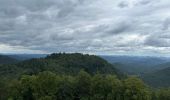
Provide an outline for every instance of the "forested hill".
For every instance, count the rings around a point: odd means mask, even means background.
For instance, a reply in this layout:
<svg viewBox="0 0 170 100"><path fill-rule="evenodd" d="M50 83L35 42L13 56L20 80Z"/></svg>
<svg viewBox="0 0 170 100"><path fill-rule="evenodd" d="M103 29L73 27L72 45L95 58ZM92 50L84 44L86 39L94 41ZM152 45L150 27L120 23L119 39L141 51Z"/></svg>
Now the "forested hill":
<svg viewBox="0 0 170 100"><path fill-rule="evenodd" d="M143 81L136 77L130 77L128 76L120 79L121 75L118 70L115 69L114 66L109 63L101 58L97 56L91 55L86 55L77 53L71 54L60 53L58 54L52 54L44 58L39 58L28 60L14 64L10 64L0 65L0 100L170 100L170 89L156 89L152 90L152 89L145 85Z"/></svg>
<svg viewBox="0 0 170 100"><path fill-rule="evenodd" d="M148 85L156 88L161 87L170 87L170 58L168 57L157 57L133 56L103 56L101 57L105 59L109 62L113 64L116 68L122 72L123 72L129 75L136 75L142 78L147 85L148 83Z"/></svg>
<svg viewBox="0 0 170 100"><path fill-rule="evenodd" d="M2 55L0 55L0 64L9 64L19 62L17 60L8 56Z"/></svg>
<svg viewBox="0 0 170 100"><path fill-rule="evenodd" d="M170 85L170 67L164 69L162 69L155 72L150 73L146 74L143 76L143 80L148 84L155 87L169 87Z"/></svg>
<svg viewBox="0 0 170 100"><path fill-rule="evenodd" d="M0 68L0 76L17 77L21 76L22 74L26 74L30 75L40 73L38 72L49 71L54 72L60 74L72 74L72 75L77 73L82 69L91 74L97 73L98 72L104 74L115 74L119 76L120 76L120 73L114 68L115 67L103 59L97 56L91 55L86 55L77 53L71 54L60 53L58 54L52 54L44 58L40 58L28 60L15 64L1 65Z"/></svg>
<svg viewBox="0 0 170 100"><path fill-rule="evenodd" d="M169 58L163 57L152 57L142 56L144 57L140 56L100 56L112 64L115 65L116 68L125 73L129 75L140 75L140 76L146 73L151 73L149 72L158 71L156 70L166 68L170 65L166 63L170 61L170 59Z"/></svg>

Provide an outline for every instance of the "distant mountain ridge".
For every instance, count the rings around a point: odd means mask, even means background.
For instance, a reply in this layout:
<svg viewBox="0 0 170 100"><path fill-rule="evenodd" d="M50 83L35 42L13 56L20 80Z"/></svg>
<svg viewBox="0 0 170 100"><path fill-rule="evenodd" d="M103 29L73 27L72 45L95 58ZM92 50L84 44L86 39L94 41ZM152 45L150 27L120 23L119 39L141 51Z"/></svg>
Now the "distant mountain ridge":
<svg viewBox="0 0 170 100"><path fill-rule="evenodd" d="M20 61L27 60L35 58L43 58L47 56L49 54L8 54L6 55L12 58L16 59Z"/></svg>
<svg viewBox="0 0 170 100"><path fill-rule="evenodd" d="M102 56L102 58L103 58L114 65L115 67L115 68L119 69L122 73L124 73L128 75L136 75L140 77L149 85L153 87L169 87L170 85L170 58L162 57L143 57L125 56Z"/></svg>
<svg viewBox="0 0 170 100"><path fill-rule="evenodd" d="M0 55L0 64L10 64L18 62L18 60L5 55Z"/></svg>
<svg viewBox="0 0 170 100"><path fill-rule="evenodd" d="M159 66L158 65L166 63L170 61L170 58L158 57L147 57L131 56L100 56L103 58L114 65L115 65L116 68L128 74L133 75L139 75L143 74L157 70ZM158 67L155 67L156 66Z"/></svg>

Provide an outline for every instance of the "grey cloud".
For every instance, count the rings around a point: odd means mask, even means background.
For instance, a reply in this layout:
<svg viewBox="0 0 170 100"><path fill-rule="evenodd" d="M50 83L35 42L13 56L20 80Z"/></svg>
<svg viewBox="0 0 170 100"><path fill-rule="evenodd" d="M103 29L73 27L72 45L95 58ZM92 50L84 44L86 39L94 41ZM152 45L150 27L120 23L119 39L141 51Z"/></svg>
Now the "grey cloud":
<svg viewBox="0 0 170 100"><path fill-rule="evenodd" d="M139 3L139 4L144 5L150 4L152 1L150 0L140 0Z"/></svg>
<svg viewBox="0 0 170 100"><path fill-rule="evenodd" d="M106 32L106 33L113 34L118 34L126 32L133 31L133 29L134 27L135 28L132 22L125 20L127 21L119 21L118 23L114 23L108 27L107 31ZM132 27L133 27L133 28L132 28Z"/></svg>
<svg viewBox="0 0 170 100"><path fill-rule="evenodd" d="M1 6L0 9L0 13L1 11L0 16L0 17L5 18L14 18L24 13L23 9L19 7L7 5L5 5L9 7L8 8Z"/></svg>
<svg viewBox="0 0 170 100"><path fill-rule="evenodd" d="M34 50L50 52L64 51L71 52L77 51L78 52L103 52L108 51L109 53L120 52L129 52L134 51L139 52L149 52L145 48L149 47L156 48L161 48L170 47L169 34L169 23L170 23L168 14L169 10L164 10L165 8L164 5L170 5L170 3L168 0L157 2L160 0L137 0L137 3L131 3L131 1L121 0L116 1L112 0L16 0L14 3L14 0L0 0L0 44L11 46L19 46L25 48L29 50ZM138 50L139 46L143 51ZM143 39L146 35L147 39ZM167 19L163 22L162 19Z"/></svg>
<svg viewBox="0 0 170 100"><path fill-rule="evenodd" d="M124 32L128 30L130 26L129 26L125 24L122 25L118 26L120 25L116 26L117 27L109 31L109 33L114 34L116 34Z"/></svg>
<svg viewBox="0 0 170 100"><path fill-rule="evenodd" d="M170 18L166 18L163 24L163 28L161 29L166 30L170 27Z"/></svg>
<svg viewBox="0 0 170 100"><path fill-rule="evenodd" d="M144 6L152 3L154 1L148 0L142 0L130 1L124 0L118 3L118 7L123 8L127 8L131 6L133 3L133 6ZM130 2L131 2L131 3L130 4Z"/></svg>
<svg viewBox="0 0 170 100"><path fill-rule="evenodd" d="M7 20L2 20L1 18L0 23L0 32L4 33L2 32L7 31L9 31L14 29L15 25L14 20L9 20L11 19Z"/></svg>
<svg viewBox="0 0 170 100"><path fill-rule="evenodd" d="M125 8L129 6L128 2L125 2L123 1L119 3L118 6L118 7L123 8Z"/></svg>
<svg viewBox="0 0 170 100"><path fill-rule="evenodd" d="M147 38L145 42L145 45L147 45L155 47L170 47L170 38L167 37L169 36L163 37L166 35L157 35L153 34Z"/></svg>

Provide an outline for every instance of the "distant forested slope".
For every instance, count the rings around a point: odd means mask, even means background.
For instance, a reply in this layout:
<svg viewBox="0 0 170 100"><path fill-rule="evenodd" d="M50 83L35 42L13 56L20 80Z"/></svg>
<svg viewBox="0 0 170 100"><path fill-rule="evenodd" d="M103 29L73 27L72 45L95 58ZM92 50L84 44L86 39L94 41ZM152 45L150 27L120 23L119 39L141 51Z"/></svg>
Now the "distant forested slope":
<svg viewBox="0 0 170 100"><path fill-rule="evenodd" d="M170 85L170 67L163 69L150 73L146 74L142 77L145 82L151 86L156 87L169 87Z"/></svg>
<svg viewBox="0 0 170 100"><path fill-rule="evenodd" d="M47 54L8 54L6 55L12 58L16 59L20 61L27 60L35 58L43 58L47 56Z"/></svg>
<svg viewBox="0 0 170 100"><path fill-rule="evenodd" d="M114 65L115 65L116 68L125 73L131 75L143 75L143 74L155 71L161 67L160 65L159 67L159 65L169 62L170 60L169 58L153 57L148 57L132 56L100 56L103 58Z"/></svg>
<svg viewBox="0 0 170 100"><path fill-rule="evenodd" d="M120 56L104 56L103 58L110 62L111 63L118 69L123 73L130 75L136 75L140 77L149 85L153 87L169 87L170 85L170 60L169 58L159 57L144 57Z"/></svg>
<svg viewBox="0 0 170 100"><path fill-rule="evenodd" d="M2 55L0 55L0 64L10 64L18 62L17 60L8 56Z"/></svg>

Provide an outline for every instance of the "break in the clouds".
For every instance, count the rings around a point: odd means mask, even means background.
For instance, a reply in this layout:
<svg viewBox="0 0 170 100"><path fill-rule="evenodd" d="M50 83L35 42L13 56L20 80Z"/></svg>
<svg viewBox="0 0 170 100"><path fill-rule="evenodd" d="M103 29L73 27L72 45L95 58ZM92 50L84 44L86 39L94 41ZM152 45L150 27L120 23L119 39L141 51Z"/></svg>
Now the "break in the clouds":
<svg viewBox="0 0 170 100"><path fill-rule="evenodd" d="M106 54L119 54L142 55L170 55L170 0L0 0L0 53L40 53L63 52L81 52L85 53Z"/></svg>

